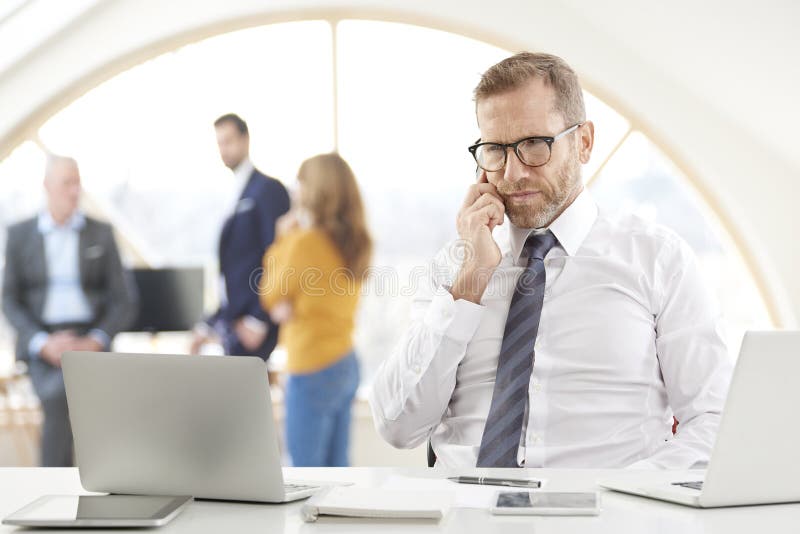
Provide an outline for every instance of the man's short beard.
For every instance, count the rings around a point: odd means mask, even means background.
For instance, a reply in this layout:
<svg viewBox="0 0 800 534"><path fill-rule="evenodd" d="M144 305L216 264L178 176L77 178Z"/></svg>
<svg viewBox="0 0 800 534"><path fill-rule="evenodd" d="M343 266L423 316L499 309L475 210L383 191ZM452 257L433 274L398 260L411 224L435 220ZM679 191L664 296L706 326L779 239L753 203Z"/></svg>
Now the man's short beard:
<svg viewBox="0 0 800 534"><path fill-rule="evenodd" d="M543 203L542 207L532 210L529 206L514 205L506 200L509 193L531 189L530 184L525 182L517 182L514 189L500 192L506 207L506 213L511 223L520 228L542 228L548 226L566 206L567 202L571 200L574 192L581 180L580 171L580 163L576 155L564 163L557 173L557 186L555 191L542 189L540 193Z"/></svg>

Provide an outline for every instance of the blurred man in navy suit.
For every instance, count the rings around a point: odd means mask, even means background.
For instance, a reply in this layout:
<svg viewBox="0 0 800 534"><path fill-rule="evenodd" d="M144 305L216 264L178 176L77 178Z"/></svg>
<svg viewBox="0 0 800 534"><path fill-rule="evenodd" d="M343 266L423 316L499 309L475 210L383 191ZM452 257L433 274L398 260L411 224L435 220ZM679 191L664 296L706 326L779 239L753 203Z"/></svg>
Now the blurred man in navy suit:
<svg viewBox="0 0 800 534"><path fill-rule="evenodd" d="M260 306L255 278L260 271L265 250L273 242L276 220L290 209L289 195L281 182L265 175L255 168L249 158L249 131L246 122L236 114L225 114L214 122L219 150L224 164L234 172L235 191L240 191L231 214L223 225L219 243L219 262L221 281L220 307L217 312L196 327L190 351L198 354L202 345L215 338L221 341L226 354L259 356L266 361L277 343L278 328Z"/></svg>

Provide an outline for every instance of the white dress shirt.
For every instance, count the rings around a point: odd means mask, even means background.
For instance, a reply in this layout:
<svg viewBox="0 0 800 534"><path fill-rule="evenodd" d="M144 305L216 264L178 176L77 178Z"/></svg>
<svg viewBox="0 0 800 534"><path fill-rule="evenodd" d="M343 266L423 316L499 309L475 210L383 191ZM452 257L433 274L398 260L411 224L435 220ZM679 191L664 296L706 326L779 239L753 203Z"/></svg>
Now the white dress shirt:
<svg viewBox="0 0 800 534"><path fill-rule="evenodd" d="M233 169L233 185L230 191L236 196L230 201L231 209L231 214L236 213L241 196L255 168L250 159L246 157L242 162Z"/></svg>
<svg viewBox="0 0 800 534"><path fill-rule="evenodd" d="M732 366L724 340L719 311L701 277L692 252L674 232L632 216L614 219L601 214L586 190L548 227L560 242L545 257L546 285L518 460L525 467L667 468L682 469L703 466L708 460L728 388ZM456 240L445 247L433 261L430 284L424 284L413 300L411 324L398 346L379 368L369 396L377 431L395 447L414 448L430 438L439 465L459 468L474 467L491 401L505 323L517 279L525 267L520 256L525 239L534 230L513 228L494 232L503 256L479 304L453 299L449 290L460 268L461 244ZM671 432L673 414L680 423L675 437Z"/></svg>
<svg viewBox="0 0 800 534"><path fill-rule="evenodd" d="M228 190L232 197L226 202L231 206L230 213L226 218L227 219L236 215L240 207L241 197L245 189L254 170L254 166L248 156L246 157L233 169L233 186ZM227 290L224 275L220 272L218 280L219 297L221 305L225 307L228 303ZM202 323L196 326L207 332L211 332L207 324Z"/></svg>
<svg viewBox="0 0 800 534"><path fill-rule="evenodd" d="M63 225L57 225L48 211L39 214L38 229L43 234L48 280L48 285L42 319L46 324L75 323L89 322L93 316L90 306L81 286L79 260L79 234L85 223L84 215L76 211Z"/></svg>

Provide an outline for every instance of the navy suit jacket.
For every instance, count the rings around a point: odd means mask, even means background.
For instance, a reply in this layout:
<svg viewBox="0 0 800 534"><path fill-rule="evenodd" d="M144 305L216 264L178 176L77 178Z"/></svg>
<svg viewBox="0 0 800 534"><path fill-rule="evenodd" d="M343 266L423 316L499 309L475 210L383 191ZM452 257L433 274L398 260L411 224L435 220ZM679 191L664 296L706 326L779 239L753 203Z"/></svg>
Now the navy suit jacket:
<svg viewBox="0 0 800 534"><path fill-rule="evenodd" d="M274 240L276 220L290 209L290 199L285 187L277 180L267 176L254 169L237 203L235 211L224 223L219 242L219 255L220 271L225 281L227 300L208 321L222 334L226 354L258 356L266 360L274 349L278 338L278 326L272 322L260 304L257 284L264 254ZM240 343L233 330L233 322L246 315L251 315L267 323L269 330L264 343L254 351L248 351Z"/></svg>

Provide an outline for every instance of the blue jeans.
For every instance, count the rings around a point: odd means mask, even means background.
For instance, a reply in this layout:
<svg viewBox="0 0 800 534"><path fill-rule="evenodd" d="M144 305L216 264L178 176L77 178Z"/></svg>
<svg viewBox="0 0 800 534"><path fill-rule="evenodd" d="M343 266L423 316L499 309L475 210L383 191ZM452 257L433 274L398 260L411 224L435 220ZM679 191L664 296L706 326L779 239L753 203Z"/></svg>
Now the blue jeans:
<svg viewBox="0 0 800 534"><path fill-rule="evenodd" d="M307 374L293 374L288 377L286 388L286 437L287 447L293 466L348 466L349 437L351 424L351 407L359 382L359 366L355 353L351 351L348 355L323 370Z"/></svg>

